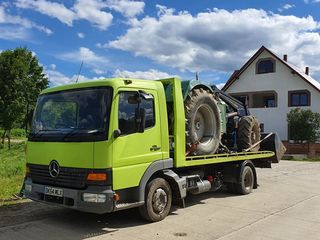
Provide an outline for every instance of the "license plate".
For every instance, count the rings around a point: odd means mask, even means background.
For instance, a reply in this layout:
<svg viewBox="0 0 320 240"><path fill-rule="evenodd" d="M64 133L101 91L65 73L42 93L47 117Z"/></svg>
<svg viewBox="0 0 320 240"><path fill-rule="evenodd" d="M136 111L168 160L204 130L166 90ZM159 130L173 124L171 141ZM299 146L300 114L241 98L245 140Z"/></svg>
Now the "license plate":
<svg viewBox="0 0 320 240"><path fill-rule="evenodd" d="M48 195L60 197L64 196L63 195L63 189L56 188L50 187L45 187L45 194Z"/></svg>

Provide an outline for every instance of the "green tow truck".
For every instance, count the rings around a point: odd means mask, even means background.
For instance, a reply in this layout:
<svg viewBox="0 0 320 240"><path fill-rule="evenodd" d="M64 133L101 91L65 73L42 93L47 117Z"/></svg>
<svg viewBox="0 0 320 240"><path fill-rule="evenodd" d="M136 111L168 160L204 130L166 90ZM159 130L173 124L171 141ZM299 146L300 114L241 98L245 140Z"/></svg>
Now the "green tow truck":
<svg viewBox="0 0 320 240"><path fill-rule="evenodd" d="M271 162L278 162L284 152L276 134L262 135L257 121L249 112L245 105L213 87L196 80L183 82L176 78L156 80L143 80L115 78L55 87L44 90L40 95L32 119L31 129L26 148L27 158L25 188L24 192L27 198L45 203L63 206L82 211L102 214L135 207L139 207L142 217L149 221L160 221L168 215L172 204L184 205L187 193L196 194L217 190L225 186L229 191L241 194L247 194L257 187L257 178L255 167L271 167Z"/></svg>

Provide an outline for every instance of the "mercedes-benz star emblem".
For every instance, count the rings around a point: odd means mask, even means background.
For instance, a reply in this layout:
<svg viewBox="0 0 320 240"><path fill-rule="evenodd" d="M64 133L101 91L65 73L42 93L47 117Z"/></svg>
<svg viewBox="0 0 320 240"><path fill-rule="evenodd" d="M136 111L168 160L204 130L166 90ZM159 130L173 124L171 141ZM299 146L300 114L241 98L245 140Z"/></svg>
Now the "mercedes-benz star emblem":
<svg viewBox="0 0 320 240"><path fill-rule="evenodd" d="M49 166L49 170L50 176L54 178L58 176L59 175L59 171L60 171L58 162L55 160L54 160L50 162Z"/></svg>

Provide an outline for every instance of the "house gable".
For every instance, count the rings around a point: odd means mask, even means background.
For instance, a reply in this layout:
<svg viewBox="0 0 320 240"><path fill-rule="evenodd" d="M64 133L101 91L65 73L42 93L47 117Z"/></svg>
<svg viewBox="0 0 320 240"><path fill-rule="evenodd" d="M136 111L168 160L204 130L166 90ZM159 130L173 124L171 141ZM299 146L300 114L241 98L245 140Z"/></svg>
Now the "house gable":
<svg viewBox="0 0 320 240"><path fill-rule="evenodd" d="M276 65L281 63L285 65L289 70L291 74L295 74L297 75L304 81L309 85L315 89L320 92L320 83L315 80L310 76L302 72L295 66L280 58L268 49L266 47L262 46L243 66L240 70L235 70L221 90L226 91L238 80L239 80L241 75L253 64L255 65L260 59L267 58L266 56L268 56L272 59L276 59Z"/></svg>

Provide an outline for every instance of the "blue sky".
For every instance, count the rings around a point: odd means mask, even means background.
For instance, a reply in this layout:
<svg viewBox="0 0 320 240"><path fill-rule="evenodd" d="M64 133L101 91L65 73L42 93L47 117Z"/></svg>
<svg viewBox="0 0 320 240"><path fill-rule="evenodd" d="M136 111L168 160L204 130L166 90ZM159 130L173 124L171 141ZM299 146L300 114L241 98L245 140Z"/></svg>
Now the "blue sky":
<svg viewBox="0 0 320 240"><path fill-rule="evenodd" d="M176 1L86 0L14 0L10 1L0 1L0 50L12 49L16 47L26 47L34 52L43 66L52 86L75 82L82 61L84 61L79 81L116 76L152 79L176 76L186 79L194 78L195 72L199 71L202 80L221 86L235 69L239 69L257 49L264 45L280 56L288 54L289 61L302 69L309 65L313 77L320 80L320 0L273 1L251 0L210 0L196 1L192 0Z"/></svg>

